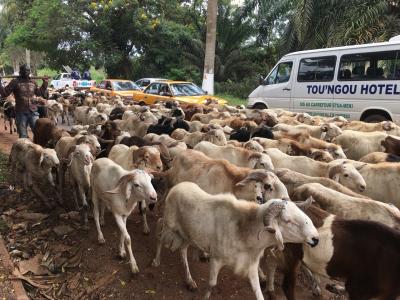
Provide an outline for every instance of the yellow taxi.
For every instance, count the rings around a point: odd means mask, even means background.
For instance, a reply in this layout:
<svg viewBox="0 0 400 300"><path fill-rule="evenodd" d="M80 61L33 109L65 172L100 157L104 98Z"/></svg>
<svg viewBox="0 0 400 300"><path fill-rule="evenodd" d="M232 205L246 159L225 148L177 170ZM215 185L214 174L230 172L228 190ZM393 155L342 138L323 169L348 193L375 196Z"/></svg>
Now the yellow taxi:
<svg viewBox="0 0 400 300"><path fill-rule="evenodd" d="M136 91L140 91L140 87L136 85L133 81L128 80L116 79L105 79L95 86L91 87L90 90L92 92L103 93L110 96L119 96L124 99L132 99L132 93Z"/></svg>
<svg viewBox="0 0 400 300"><path fill-rule="evenodd" d="M147 104L153 104L160 101L169 101L173 100L181 102L197 104L204 104L208 101L213 100L218 102L218 104L225 104L228 102L226 100L210 95L209 95L199 87L193 83L189 82L181 81L164 81L156 82L151 83L144 91L133 91L133 100Z"/></svg>

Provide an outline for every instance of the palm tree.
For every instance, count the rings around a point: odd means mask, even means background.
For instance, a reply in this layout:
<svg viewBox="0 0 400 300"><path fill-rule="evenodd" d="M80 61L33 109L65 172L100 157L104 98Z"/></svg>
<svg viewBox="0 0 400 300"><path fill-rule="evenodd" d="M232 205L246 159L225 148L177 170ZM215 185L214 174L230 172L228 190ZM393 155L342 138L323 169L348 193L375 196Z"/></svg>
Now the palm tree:
<svg viewBox="0 0 400 300"><path fill-rule="evenodd" d="M283 52L287 52L298 50L336 46L341 45L358 44L371 42L386 41L392 36L400 33L400 4L396 1L388 0L297 0L294 7L289 16L289 21L282 40L282 48Z"/></svg>
<svg viewBox="0 0 400 300"><path fill-rule="evenodd" d="M202 88L210 94L213 95L214 93L214 72L215 56L216 34L217 26L217 22L218 0L208 0L207 13L207 23L206 44L205 51L204 68Z"/></svg>

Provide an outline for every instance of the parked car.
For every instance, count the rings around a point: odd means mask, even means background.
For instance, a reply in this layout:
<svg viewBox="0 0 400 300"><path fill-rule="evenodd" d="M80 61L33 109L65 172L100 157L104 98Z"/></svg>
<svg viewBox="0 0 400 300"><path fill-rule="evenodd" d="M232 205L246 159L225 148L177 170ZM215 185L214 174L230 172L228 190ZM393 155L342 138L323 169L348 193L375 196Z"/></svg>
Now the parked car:
<svg viewBox="0 0 400 300"><path fill-rule="evenodd" d="M167 81L167 79L159 78L143 78L136 81L134 82L143 90L152 83L156 81L159 82L163 81Z"/></svg>
<svg viewBox="0 0 400 300"><path fill-rule="evenodd" d="M120 96L121 98L128 99L132 99L132 95L134 91L140 91L140 88L134 82L129 80L115 79L105 79L95 86L93 86L90 90L90 91L95 92L101 93L101 92L110 96Z"/></svg>
<svg viewBox="0 0 400 300"><path fill-rule="evenodd" d="M71 78L71 74L69 73L61 73L57 75L56 75L50 83L50 87L53 88L58 89L71 87L77 89L88 89L95 85L95 81L93 80L76 80Z"/></svg>
<svg viewBox="0 0 400 300"><path fill-rule="evenodd" d="M147 104L152 104L161 101L174 100L182 102L198 104L205 104L207 100L214 100L218 101L218 104L225 104L228 102L226 100L210 95L209 95L199 87L193 83L189 82L179 81L157 81L152 83L143 91L135 91L133 94L133 100Z"/></svg>

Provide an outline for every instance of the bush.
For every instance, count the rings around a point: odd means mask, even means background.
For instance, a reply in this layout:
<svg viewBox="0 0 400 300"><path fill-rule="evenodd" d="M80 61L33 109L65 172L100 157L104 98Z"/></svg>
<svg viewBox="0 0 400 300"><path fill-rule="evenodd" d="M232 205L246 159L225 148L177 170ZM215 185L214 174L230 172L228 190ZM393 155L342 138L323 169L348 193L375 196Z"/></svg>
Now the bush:
<svg viewBox="0 0 400 300"><path fill-rule="evenodd" d="M258 85L258 78L253 77L249 77L239 82L236 82L229 80L225 82L216 82L215 85L215 90L216 94L227 94L235 96L243 99L247 99L249 95Z"/></svg>

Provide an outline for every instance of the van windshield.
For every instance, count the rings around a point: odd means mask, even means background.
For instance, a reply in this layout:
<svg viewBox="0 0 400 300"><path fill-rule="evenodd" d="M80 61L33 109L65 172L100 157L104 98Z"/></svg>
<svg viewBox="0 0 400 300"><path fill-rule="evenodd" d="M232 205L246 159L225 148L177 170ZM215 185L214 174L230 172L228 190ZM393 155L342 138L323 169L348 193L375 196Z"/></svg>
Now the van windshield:
<svg viewBox="0 0 400 300"><path fill-rule="evenodd" d="M270 75L266 78L265 83L268 85L282 83L288 82L290 78L293 63L291 62L282 62L274 68Z"/></svg>

